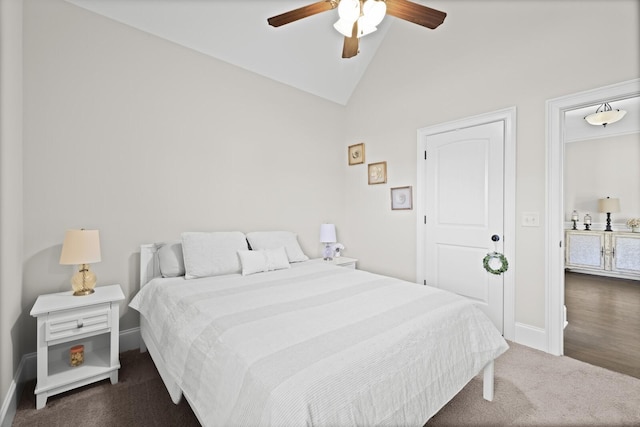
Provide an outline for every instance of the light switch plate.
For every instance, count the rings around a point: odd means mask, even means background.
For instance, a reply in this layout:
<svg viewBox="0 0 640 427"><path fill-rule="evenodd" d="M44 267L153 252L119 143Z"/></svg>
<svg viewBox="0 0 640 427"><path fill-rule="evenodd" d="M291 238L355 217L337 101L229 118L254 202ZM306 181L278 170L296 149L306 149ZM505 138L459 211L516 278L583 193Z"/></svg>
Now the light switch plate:
<svg viewBox="0 0 640 427"><path fill-rule="evenodd" d="M539 227L540 225L539 212L523 212L522 217L522 226L527 227Z"/></svg>

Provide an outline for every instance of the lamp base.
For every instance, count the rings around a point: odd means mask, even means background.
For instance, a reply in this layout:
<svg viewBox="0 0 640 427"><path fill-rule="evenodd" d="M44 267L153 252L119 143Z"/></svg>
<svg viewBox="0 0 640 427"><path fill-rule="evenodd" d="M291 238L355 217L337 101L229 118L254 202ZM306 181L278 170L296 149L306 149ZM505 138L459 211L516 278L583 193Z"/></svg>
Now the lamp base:
<svg viewBox="0 0 640 427"><path fill-rule="evenodd" d="M325 245L324 254L323 253L324 257L323 259L326 261L331 261L333 258L333 252L330 245L328 244Z"/></svg>
<svg viewBox="0 0 640 427"><path fill-rule="evenodd" d="M89 269L89 265L83 263L80 267L79 271L75 273L71 280L72 288L74 292L73 295L76 296L85 296L94 293L94 289L96 282L96 275Z"/></svg>
<svg viewBox="0 0 640 427"><path fill-rule="evenodd" d="M611 213L609 212L607 212L606 222L606 226L605 231L609 231L610 232L612 231L611 224Z"/></svg>

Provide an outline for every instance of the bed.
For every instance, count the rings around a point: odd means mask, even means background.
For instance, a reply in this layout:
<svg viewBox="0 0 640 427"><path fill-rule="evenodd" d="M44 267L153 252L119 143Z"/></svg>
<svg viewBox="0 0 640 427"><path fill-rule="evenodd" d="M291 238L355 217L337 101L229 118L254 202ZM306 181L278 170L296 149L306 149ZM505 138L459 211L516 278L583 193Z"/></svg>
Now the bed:
<svg viewBox="0 0 640 427"><path fill-rule="evenodd" d="M250 235L235 234L233 245L223 238L213 242L190 244L188 240L170 244L146 244L141 246L141 288L129 305L140 312L141 351L148 350L175 404L185 396L202 426L282 426L423 425L473 378L484 369L483 397L493 400L493 361L509 347L487 317L468 300L441 290L367 272L337 266L318 260L309 260L301 251L293 233L286 233L288 240L270 238L243 246L240 240ZM174 264L184 260L187 270L185 274L176 265L173 274L163 274L163 252L175 255ZM194 253L197 267L213 258L217 273L208 269L193 270Z"/></svg>

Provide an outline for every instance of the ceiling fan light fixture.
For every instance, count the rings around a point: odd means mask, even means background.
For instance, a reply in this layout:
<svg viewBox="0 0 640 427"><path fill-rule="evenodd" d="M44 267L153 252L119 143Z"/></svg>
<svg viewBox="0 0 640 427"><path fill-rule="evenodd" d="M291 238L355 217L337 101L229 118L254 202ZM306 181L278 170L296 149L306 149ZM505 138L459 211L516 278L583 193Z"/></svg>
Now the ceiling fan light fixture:
<svg viewBox="0 0 640 427"><path fill-rule="evenodd" d="M368 0L364 2L362 8L362 12L363 16L360 18L366 20L367 24L373 27L377 27L382 21L386 13L386 2L379 0Z"/></svg>
<svg viewBox="0 0 640 427"><path fill-rule="evenodd" d="M595 113L589 114L583 118L590 124L596 126L602 125L604 128L608 124L614 123L622 119L626 114L626 110L614 109L608 103L604 103L598 107Z"/></svg>
<svg viewBox="0 0 640 427"><path fill-rule="evenodd" d="M353 22L348 22L348 21L341 18L333 25L336 30L346 37L351 37L352 35L353 26Z"/></svg>
<svg viewBox="0 0 640 427"><path fill-rule="evenodd" d="M377 27L367 25L366 22L362 23L362 18L358 20L357 37L358 38L360 38L369 34L372 33L377 30Z"/></svg>
<svg viewBox="0 0 640 427"><path fill-rule="evenodd" d="M360 14L360 0L341 0L338 6L338 13L340 20L344 20L351 23L351 25L359 18Z"/></svg>
<svg viewBox="0 0 640 427"><path fill-rule="evenodd" d="M363 5L362 10L362 14L358 20L358 30L357 37L359 38L369 34L377 30L377 25L379 25L386 13L386 5L384 1L376 0L367 0Z"/></svg>

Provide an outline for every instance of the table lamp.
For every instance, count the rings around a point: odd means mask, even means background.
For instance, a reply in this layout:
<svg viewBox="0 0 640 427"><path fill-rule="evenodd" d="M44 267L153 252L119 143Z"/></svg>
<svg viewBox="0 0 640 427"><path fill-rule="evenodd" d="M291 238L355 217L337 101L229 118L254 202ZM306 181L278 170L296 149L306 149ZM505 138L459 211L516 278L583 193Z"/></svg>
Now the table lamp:
<svg viewBox="0 0 640 427"><path fill-rule="evenodd" d="M96 282L96 276L89 268L89 264L101 261L99 234L99 230L67 230L65 236L59 263L62 265L78 265L79 269L74 275L71 280L72 287L74 296L82 296L94 293L94 289Z"/></svg>
<svg viewBox="0 0 640 427"><path fill-rule="evenodd" d="M616 213L620 211L620 204L618 198L612 198L608 197L603 199L599 199L598 206L599 212L607 214L605 231L612 232L611 223L611 213Z"/></svg>
<svg viewBox="0 0 640 427"><path fill-rule="evenodd" d="M320 242L325 244L324 255L324 260L332 260L333 255L331 248L331 244L336 242L336 233L334 224L321 224L320 231Z"/></svg>

